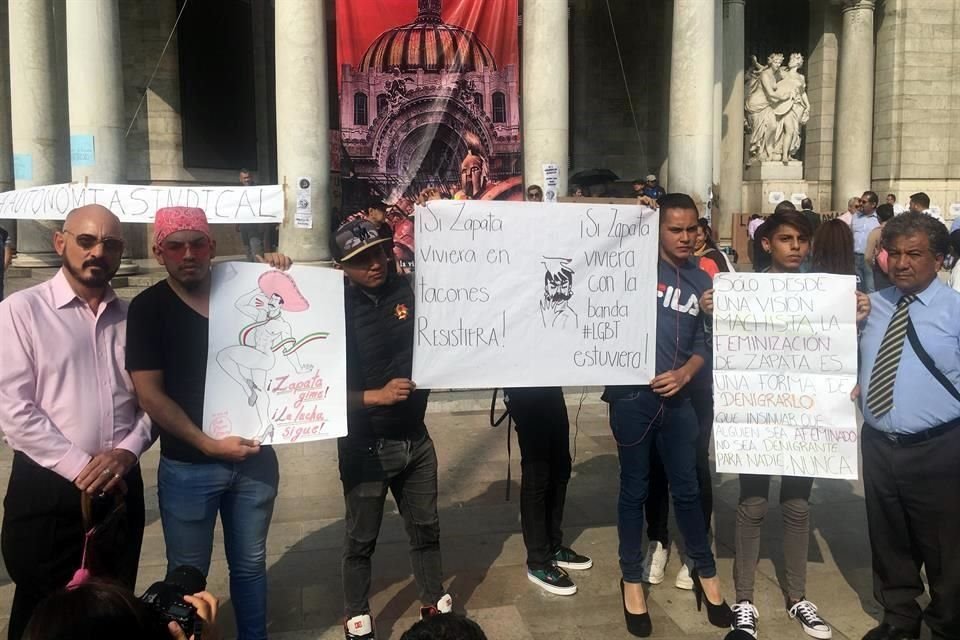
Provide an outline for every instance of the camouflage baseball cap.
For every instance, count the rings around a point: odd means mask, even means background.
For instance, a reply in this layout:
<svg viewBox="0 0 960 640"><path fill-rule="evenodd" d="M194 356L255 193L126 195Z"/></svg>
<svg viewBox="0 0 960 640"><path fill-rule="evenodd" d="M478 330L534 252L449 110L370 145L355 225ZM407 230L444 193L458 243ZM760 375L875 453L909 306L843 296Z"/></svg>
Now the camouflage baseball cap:
<svg viewBox="0 0 960 640"><path fill-rule="evenodd" d="M375 226L366 219L358 218L344 223L336 231L333 237L332 248L334 259L338 262L343 262L349 260L364 251L374 246L389 242L390 238L385 238L379 235Z"/></svg>

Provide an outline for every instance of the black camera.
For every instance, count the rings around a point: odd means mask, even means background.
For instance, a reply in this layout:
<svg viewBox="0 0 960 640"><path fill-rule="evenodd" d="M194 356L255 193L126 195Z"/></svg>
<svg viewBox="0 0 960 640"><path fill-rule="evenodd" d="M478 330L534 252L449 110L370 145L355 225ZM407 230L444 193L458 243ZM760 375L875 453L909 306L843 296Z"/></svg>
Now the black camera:
<svg viewBox="0 0 960 640"><path fill-rule="evenodd" d="M206 577L197 569L191 566L182 565L170 572L164 581L156 582L139 598L159 619L165 627L169 621L177 622L188 638L192 636L197 640L201 638L202 621L197 614L196 608L182 599L186 595L191 595L206 590Z"/></svg>

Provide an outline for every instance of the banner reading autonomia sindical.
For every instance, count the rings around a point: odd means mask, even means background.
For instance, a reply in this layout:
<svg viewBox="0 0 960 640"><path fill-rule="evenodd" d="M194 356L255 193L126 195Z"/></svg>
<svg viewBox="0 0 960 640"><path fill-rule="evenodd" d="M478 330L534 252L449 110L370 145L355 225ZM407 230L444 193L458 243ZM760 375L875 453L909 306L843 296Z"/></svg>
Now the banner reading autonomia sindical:
<svg viewBox="0 0 960 640"><path fill-rule="evenodd" d="M423 189L434 188L451 198L479 200L522 200L519 80L518 0L337 0L337 36L342 166L344 178L344 214L349 215L365 207L370 198L379 198L391 205L387 220L393 227L414 213L412 203ZM397 246L398 258L403 261L403 246ZM404 244L395 232L395 242Z"/></svg>

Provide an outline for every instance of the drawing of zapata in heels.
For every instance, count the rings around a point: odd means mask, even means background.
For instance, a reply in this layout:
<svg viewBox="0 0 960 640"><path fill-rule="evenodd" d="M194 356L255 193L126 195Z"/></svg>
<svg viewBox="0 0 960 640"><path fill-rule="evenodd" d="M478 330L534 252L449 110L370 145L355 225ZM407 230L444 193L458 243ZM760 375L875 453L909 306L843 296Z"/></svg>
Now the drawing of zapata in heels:
<svg viewBox="0 0 960 640"><path fill-rule="evenodd" d="M240 386L246 395L249 406L256 408L260 428L254 439L262 443L269 443L274 437L274 426L269 412L268 373L277 363L277 352L284 356L296 373L303 374L312 370L312 365L301 363L297 351L310 342L327 338L328 332L314 332L298 340L293 337L291 326L283 317L283 312L301 312L309 309L309 303L288 274L280 271L269 271L259 276L257 288L239 297L235 304L237 310L253 320L240 331L237 345L227 347L218 352L216 360L223 371Z"/></svg>

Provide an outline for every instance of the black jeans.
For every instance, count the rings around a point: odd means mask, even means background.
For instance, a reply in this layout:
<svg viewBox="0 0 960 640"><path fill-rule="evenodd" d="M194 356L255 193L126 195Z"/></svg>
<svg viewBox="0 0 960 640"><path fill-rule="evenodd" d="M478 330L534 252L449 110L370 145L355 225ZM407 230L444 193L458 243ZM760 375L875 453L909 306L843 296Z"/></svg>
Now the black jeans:
<svg viewBox="0 0 960 640"><path fill-rule="evenodd" d="M569 422L562 389L552 388L519 388L506 390L507 405L515 423L521 454L521 523L524 543L527 550L527 565L530 570L542 570L548 568L554 554L562 544L562 523L566 491L571 472L571 460L569 452Z"/></svg>
<svg viewBox="0 0 960 640"><path fill-rule="evenodd" d="M864 424L861 440L865 497L873 566L874 597L884 609L884 622L912 632L919 631L922 617L937 639L960 640L960 554L956 549L960 531L960 426L940 436L912 446L903 446L892 442L882 433ZM921 566L925 569L932 601L922 613L917 599L925 591L920 572Z"/></svg>
<svg viewBox="0 0 960 640"><path fill-rule="evenodd" d="M696 455L696 470L700 494L700 503L704 521L709 532L713 507L712 480L709 459L709 448L712 431L714 406L712 388L708 386L701 388L691 388L688 393L696 415L698 426L698 435ZM669 542L668 526L669 508L669 490L667 476L659 453L654 442L651 451L649 493L645 507L645 515L647 519L647 533L649 541L659 541L667 548Z"/></svg>
<svg viewBox="0 0 960 640"><path fill-rule="evenodd" d="M81 493L73 483L52 471L37 464L22 452L15 452L4 507L2 531L2 553L9 576L16 585L8 626L8 640L20 640L36 606L50 594L66 585L80 567L85 533L81 508ZM88 557L97 577L115 579L131 589L135 586L145 520L142 477L138 465L127 474L126 515L112 532L116 544L103 551L99 545Z"/></svg>
<svg viewBox="0 0 960 640"><path fill-rule="evenodd" d="M410 543L411 564L422 602L434 606L444 594L439 537L440 530L437 508L437 458L432 440L424 429L423 435L414 439L378 439L345 437L338 440L339 466L346 507L345 523L346 527L342 563L342 573L345 613L348 618L368 612L372 559L381 525L387 489L392 493L404 522Z"/></svg>

